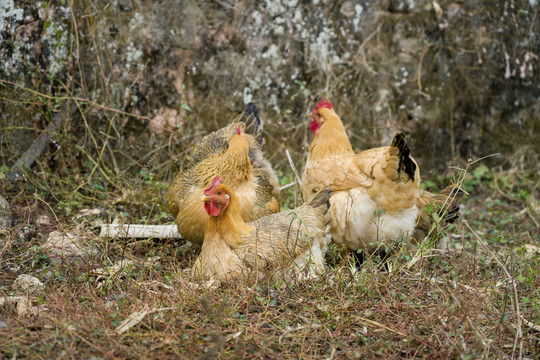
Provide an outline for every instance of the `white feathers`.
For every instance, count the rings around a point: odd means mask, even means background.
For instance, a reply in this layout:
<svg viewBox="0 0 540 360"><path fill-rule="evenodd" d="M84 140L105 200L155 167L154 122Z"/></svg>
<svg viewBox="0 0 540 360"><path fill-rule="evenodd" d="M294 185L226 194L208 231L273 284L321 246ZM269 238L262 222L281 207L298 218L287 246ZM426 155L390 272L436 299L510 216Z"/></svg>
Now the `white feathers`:
<svg viewBox="0 0 540 360"><path fill-rule="evenodd" d="M419 211L416 206L391 213L386 213L380 210L377 205L369 195L367 189L359 187L346 191L336 192L330 199L331 236L335 242L345 245L353 250L362 249L368 252L372 252L380 246L392 245L388 242L401 238L406 238L413 232Z"/></svg>

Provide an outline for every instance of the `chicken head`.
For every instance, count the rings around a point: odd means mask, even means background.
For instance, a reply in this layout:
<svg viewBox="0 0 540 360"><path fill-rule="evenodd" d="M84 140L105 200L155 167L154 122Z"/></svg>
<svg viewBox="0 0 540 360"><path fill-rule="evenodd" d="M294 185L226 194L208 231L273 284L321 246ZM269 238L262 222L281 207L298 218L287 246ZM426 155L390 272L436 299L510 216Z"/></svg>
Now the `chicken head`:
<svg viewBox="0 0 540 360"><path fill-rule="evenodd" d="M314 136L316 134L317 130L321 127L324 122L324 118L319 115L318 110L321 108L325 108L332 109L332 104L330 101L326 101L323 99L319 101L314 110L312 111L311 116L313 119L310 125L310 128Z"/></svg>
<svg viewBox="0 0 540 360"><path fill-rule="evenodd" d="M221 185L221 180L219 176L215 176L212 181L209 187L204 191L204 195L202 200L204 203L204 207L207 213L215 217L219 216L222 211L228 207L230 199L230 195L226 193Z"/></svg>

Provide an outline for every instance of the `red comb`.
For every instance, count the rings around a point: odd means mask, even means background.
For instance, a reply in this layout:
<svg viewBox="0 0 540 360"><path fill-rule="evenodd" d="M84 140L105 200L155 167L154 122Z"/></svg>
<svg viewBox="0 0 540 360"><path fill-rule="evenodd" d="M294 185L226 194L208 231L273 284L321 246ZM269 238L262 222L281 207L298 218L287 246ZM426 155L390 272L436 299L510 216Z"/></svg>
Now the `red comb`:
<svg viewBox="0 0 540 360"><path fill-rule="evenodd" d="M321 99L317 105L316 106L314 110L315 111L316 111L321 108L325 108L332 109L332 104L329 100Z"/></svg>
<svg viewBox="0 0 540 360"><path fill-rule="evenodd" d="M237 130L236 128L236 133L237 135L241 135L241 125L238 125Z"/></svg>
<svg viewBox="0 0 540 360"><path fill-rule="evenodd" d="M212 181L208 188L204 190L204 195L208 196L209 195L210 195L212 191L213 191L215 187L221 183L220 178L219 176L215 176Z"/></svg>

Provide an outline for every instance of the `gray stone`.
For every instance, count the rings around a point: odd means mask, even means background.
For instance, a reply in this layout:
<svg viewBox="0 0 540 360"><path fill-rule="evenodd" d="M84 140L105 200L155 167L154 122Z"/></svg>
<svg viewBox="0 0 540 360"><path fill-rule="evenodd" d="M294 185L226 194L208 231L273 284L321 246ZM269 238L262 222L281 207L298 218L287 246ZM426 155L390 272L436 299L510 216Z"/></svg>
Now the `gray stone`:
<svg viewBox="0 0 540 360"><path fill-rule="evenodd" d="M87 249L82 242L82 237L72 233L64 233L57 231L52 231L49 235L42 248L50 257L52 262L57 262L65 260L79 260L87 251Z"/></svg>
<svg viewBox="0 0 540 360"><path fill-rule="evenodd" d="M40 280L30 275L22 274L17 277L12 286L13 291L18 294L35 294L40 292L45 286Z"/></svg>

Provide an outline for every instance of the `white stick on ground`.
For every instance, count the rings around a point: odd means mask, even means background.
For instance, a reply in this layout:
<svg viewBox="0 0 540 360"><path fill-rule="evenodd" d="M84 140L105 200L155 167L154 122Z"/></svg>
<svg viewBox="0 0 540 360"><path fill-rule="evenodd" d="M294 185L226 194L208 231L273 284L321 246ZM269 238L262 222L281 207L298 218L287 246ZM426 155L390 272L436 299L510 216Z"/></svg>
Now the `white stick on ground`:
<svg viewBox="0 0 540 360"><path fill-rule="evenodd" d="M135 238L170 238L179 239L183 237L178 233L176 225L146 225L124 224L105 224L101 226L101 230L99 237Z"/></svg>

